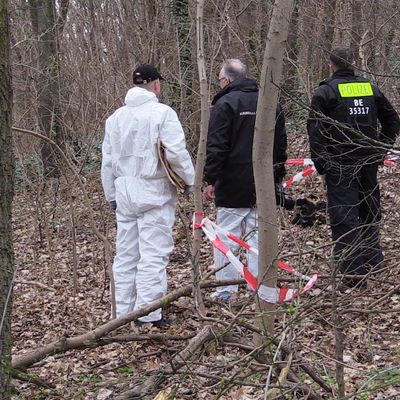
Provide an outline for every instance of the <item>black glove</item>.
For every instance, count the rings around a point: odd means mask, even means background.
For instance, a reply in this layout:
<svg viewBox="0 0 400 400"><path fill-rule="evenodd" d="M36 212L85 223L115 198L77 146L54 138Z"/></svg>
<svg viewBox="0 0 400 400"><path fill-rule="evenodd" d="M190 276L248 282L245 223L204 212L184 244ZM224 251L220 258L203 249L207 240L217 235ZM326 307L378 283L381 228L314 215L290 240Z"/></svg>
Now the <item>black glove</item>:
<svg viewBox="0 0 400 400"><path fill-rule="evenodd" d="M109 202L111 210L114 211L116 211L117 207L117 204L115 200Z"/></svg>
<svg viewBox="0 0 400 400"><path fill-rule="evenodd" d="M316 222L320 224L325 223L325 217L322 215L318 215L318 212L325 210L326 206L326 203L322 201L315 203L307 199L296 199L296 206L298 207L298 211L295 216L291 222L302 227L309 227L313 226Z"/></svg>
<svg viewBox="0 0 400 400"><path fill-rule="evenodd" d="M315 219L315 205L313 202L306 199L299 199L295 201L298 208L298 211L295 216L291 222L302 227L310 227L314 225Z"/></svg>

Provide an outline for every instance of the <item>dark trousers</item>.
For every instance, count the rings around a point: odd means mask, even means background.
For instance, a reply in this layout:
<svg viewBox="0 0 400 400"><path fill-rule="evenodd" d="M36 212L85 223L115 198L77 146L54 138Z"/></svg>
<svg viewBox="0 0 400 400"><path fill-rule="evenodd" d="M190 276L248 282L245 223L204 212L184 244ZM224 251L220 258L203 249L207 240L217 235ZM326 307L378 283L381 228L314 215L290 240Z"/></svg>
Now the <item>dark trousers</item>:
<svg viewBox="0 0 400 400"><path fill-rule="evenodd" d="M328 204L328 209L331 225L332 237L335 242L333 251L335 259L339 264L342 273L353 274L365 274L383 261L383 257L379 237L379 222L381 218L380 205L380 193L377 178L378 165L366 165L362 167L349 167L328 171L326 177Z"/></svg>

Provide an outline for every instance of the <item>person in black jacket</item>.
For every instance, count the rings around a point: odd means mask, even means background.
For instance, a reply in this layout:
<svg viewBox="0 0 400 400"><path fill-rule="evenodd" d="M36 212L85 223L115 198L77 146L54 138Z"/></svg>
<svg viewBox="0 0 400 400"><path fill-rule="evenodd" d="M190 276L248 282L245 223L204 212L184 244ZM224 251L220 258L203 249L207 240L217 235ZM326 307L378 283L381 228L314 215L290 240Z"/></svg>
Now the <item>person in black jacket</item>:
<svg viewBox="0 0 400 400"><path fill-rule="evenodd" d="M379 241L380 193L377 178L377 170L389 148L393 145L400 129L400 121L397 113L382 92L367 79L355 75L353 58L349 49L340 48L332 51L330 58L330 67L331 77L320 84L313 97L311 105L312 109L307 125L312 159L318 172L326 176L328 208L334 245L333 253L341 271L347 274L365 275L371 270L380 268L384 259ZM344 282L349 286L354 286L361 280L351 279ZM378 131L378 120L381 126Z"/></svg>
<svg viewBox="0 0 400 400"><path fill-rule="evenodd" d="M222 66L219 76L219 82L221 89L213 99L208 131L207 154L204 179L208 184L204 191L205 200L214 200L217 208L217 224L238 237L245 237L252 246L257 247L258 239L256 228L257 218L255 210L256 200L255 183L253 174L252 151L258 95L258 85L254 79L247 77L246 68L240 60L227 60ZM279 104L277 108L274 147L274 177L277 184L281 182L285 175L285 168L287 141L284 116L282 108ZM230 264L217 272L217 279L228 279L240 277L234 267ZM215 294L219 298L227 300L231 293L239 290L236 284L231 286L218 288ZM228 261L217 249L214 253L215 268L222 268ZM256 257L249 253L248 262L250 271L257 277L258 266Z"/></svg>

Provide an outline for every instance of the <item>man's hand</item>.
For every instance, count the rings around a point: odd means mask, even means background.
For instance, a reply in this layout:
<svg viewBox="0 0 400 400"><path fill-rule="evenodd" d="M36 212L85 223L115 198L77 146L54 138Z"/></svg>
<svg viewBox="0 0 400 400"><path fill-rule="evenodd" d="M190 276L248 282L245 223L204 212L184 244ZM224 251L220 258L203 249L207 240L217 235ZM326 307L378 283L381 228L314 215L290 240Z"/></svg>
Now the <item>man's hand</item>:
<svg viewBox="0 0 400 400"><path fill-rule="evenodd" d="M215 198L215 190L213 185L209 185L204 189L203 193L204 199L207 201L213 201Z"/></svg>
<svg viewBox="0 0 400 400"><path fill-rule="evenodd" d="M117 204L115 200L109 202L111 210L114 211L116 211L117 207Z"/></svg>

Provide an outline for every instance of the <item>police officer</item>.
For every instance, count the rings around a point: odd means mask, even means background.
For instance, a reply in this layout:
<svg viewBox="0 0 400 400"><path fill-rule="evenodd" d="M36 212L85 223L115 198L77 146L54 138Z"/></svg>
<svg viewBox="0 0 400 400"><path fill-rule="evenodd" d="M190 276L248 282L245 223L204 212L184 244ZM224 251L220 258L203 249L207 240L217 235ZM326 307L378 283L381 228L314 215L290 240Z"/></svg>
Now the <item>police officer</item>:
<svg viewBox="0 0 400 400"><path fill-rule="evenodd" d="M342 273L363 275L381 266L384 259L379 241L380 199L379 186L377 180L377 171L387 151L394 143L400 128L399 116L382 92L367 79L354 75L354 59L349 49L339 48L332 51L329 65L331 77L320 84L312 99L310 116L307 124L310 143L311 157L318 172L326 177L328 208L334 245L333 253ZM356 279L344 282L349 286L356 286L360 280ZM379 120L382 129L377 129Z"/></svg>

